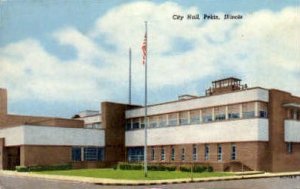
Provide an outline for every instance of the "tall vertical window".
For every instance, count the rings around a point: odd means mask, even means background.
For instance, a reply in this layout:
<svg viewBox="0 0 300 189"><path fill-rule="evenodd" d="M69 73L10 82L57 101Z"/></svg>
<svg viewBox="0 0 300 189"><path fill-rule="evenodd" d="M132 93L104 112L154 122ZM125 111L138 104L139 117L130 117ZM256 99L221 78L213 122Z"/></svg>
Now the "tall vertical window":
<svg viewBox="0 0 300 189"><path fill-rule="evenodd" d="M154 147L151 147L151 160L155 160L155 152Z"/></svg>
<svg viewBox="0 0 300 189"><path fill-rule="evenodd" d="M238 119L240 116L240 105L238 104L234 105L232 105L228 106L228 119Z"/></svg>
<svg viewBox="0 0 300 189"><path fill-rule="evenodd" d="M255 117L255 109L254 102L248 102L250 103L245 103L242 105L243 113L243 118L251 118Z"/></svg>
<svg viewBox="0 0 300 189"><path fill-rule="evenodd" d="M193 145L192 156L193 161L196 161L197 159L197 146L195 145Z"/></svg>
<svg viewBox="0 0 300 189"><path fill-rule="evenodd" d="M81 161L81 147L72 147L72 161Z"/></svg>
<svg viewBox="0 0 300 189"><path fill-rule="evenodd" d="M267 103L259 102L258 103L258 116L262 118L267 118L268 117L267 112Z"/></svg>
<svg viewBox="0 0 300 189"><path fill-rule="evenodd" d="M204 123L211 122L212 120L212 108L206 108L208 109L203 109L202 112L202 119Z"/></svg>
<svg viewBox="0 0 300 189"><path fill-rule="evenodd" d="M165 150L163 146L161 149L161 160L164 161L165 159Z"/></svg>
<svg viewBox="0 0 300 189"><path fill-rule="evenodd" d="M206 160L209 160L209 155L210 149L209 151L209 146L207 143L205 146L205 153L204 151L205 155L204 159Z"/></svg>
<svg viewBox="0 0 300 189"><path fill-rule="evenodd" d="M200 122L200 110L192 110L194 111L190 111L190 123L193 124L199 124Z"/></svg>
<svg viewBox="0 0 300 189"><path fill-rule="evenodd" d="M218 149L217 156L218 161L221 161L222 159L222 145L220 144L219 143L218 147L217 151Z"/></svg>
<svg viewBox="0 0 300 189"><path fill-rule="evenodd" d="M184 161L185 159L185 149L183 147L181 150L181 160Z"/></svg>
<svg viewBox="0 0 300 189"><path fill-rule="evenodd" d="M288 142L287 145L287 151L289 154L293 152L293 147L291 142Z"/></svg>
<svg viewBox="0 0 300 189"><path fill-rule="evenodd" d="M231 146L231 160L236 160L237 158L237 151L236 146L237 145L233 144Z"/></svg>
<svg viewBox="0 0 300 189"><path fill-rule="evenodd" d="M140 124L139 120L140 122L139 118L134 118L133 120L132 129L138 129L140 126Z"/></svg>
<svg viewBox="0 0 300 189"><path fill-rule="evenodd" d="M172 114L168 114L168 125L170 126L174 126L179 125L177 123L178 119L177 116L178 118L177 113L170 113Z"/></svg>
<svg viewBox="0 0 300 189"><path fill-rule="evenodd" d="M179 115L179 124L182 125L187 125L189 121L188 118L188 113L189 115L188 111L183 111L185 112L180 112Z"/></svg>
<svg viewBox="0 0 300 189"><path fill-rule="evenodd" d="M223 107L216 107L215 110L215 120L225 120L226 119L225 112L225 106L221 106Z"/></svg>
<svg viewBox="0 0 300 189"><path fill-rule="evenodd" d="M171 149L171 160L174 161L175 159L175 148L173 146Z"/></svg>

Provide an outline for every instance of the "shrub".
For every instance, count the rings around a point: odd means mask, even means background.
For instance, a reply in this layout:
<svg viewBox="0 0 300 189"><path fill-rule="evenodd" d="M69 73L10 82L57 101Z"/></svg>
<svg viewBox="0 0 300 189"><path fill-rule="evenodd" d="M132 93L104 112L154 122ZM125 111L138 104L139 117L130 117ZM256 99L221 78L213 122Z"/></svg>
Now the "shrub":
<svg viewBox="0 0 300 189"><path fill-rule="evenodd" d="M189 165L181 165L179 168L180 171L185 172L191 172L191 166Z"/></svg>
<svg viewBox="0 0 300 189"><path fill-rule="evenodd" d="M25 166L16 166L15 168L17 172L28 172L29 170L29 168Z"/></svg>
<svg viewBox="0 0 300 189"><path fill-rule="evenodd" d="M39 171L54 170L65 170L72 169L72 165L70 164L63 164L59 165L55 165L43 166L39 165L35 166L31 166L29 167L29 171Z"/></svg>
<svg viewBox="0 0 300 189"><path fill-rule="evenodd" d="M213 172L213 167L209 166L207 168L207 172Z"/></svg>
<svg viewBox="0 0 300 189"><path fill-rule="evenodd" d="M203 172L207 170L207 167L198 165L197 165L193 167L193 172L199 172L199 173Z"/></svg>
<svg viewBox="0 0 300 189"><path fill-rule="evenodd" d="M132 163L119 163L118 165L119 169L124 170L139 170L143 169L143 168L142 164Z"/></svg>
<svg viewBox="0 0 300 189"><path fill-rule="evenodd" d="M174 165L169 165L165 166L165 169L168 171L175 171L176 170L176 166Z"/></svg>

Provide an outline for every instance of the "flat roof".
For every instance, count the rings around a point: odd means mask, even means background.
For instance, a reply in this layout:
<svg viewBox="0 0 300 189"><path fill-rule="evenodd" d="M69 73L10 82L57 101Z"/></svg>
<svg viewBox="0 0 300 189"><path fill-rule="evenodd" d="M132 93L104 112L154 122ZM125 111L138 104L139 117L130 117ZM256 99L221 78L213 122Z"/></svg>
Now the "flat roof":
<svg viewBox="0 0 300 189"><path fill-rule="evenodd" d="M227 78L220 79L218 80L212 81L212 83L220 82L221 81L230 80L241 81L241 79L233 77L229 77Z"/></svg>

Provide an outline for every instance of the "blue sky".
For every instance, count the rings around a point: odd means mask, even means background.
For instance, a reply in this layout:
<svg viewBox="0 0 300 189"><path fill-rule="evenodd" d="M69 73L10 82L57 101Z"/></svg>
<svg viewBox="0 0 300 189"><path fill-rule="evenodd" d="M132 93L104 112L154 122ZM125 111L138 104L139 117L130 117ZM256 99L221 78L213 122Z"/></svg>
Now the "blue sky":
<svg viewBox="0 0 300 189"><path fill-rule="evenodd" d="M133 103L143 104L143 69L140 48L144 33L144 20L148 20L149 24L149 102L154 103L175 100L178 95L187 93L199 95L203 95L205 89L209 87L212 80L230 76L239 77L250 86L260 86L268 88L279 88L300 95L300 88L295 87L300 78L299 55L299 1L270 1L242 1L232 0L224 2L212 0L176 1L134 1L58 0L50 1L46 0L38 1L30 0L0 1L0 87L8 89L9 97L9 112L18 114L41 115L70 117L80 111L88 109L99 109L101 100L114 101L126 103L128 99L128 47L133 49ZM222 15L226 13L243 15L243 19L226 21L203 21L176 21L171 18L173 14L185 15L198 13Z"/></svg>

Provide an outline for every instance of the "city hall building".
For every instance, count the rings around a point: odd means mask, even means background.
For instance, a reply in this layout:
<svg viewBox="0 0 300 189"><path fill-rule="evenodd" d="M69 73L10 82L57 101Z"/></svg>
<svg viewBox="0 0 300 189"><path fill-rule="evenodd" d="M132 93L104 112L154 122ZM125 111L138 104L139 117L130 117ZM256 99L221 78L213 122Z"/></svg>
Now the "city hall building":
<svg viewBox="0 0 300 189"><path fill-rule="evenodd" d="M0 169L12 169L18 165L29 166L71 163L74 168L106 167L121 161L136 162L142 162L144 157L144 127L147 122L148 139L147 158L150 163L167 164L198 164L209 165L219 171L259 170L275 172L282 171L295 171L300 169L300 97L294 96L290 93L276 89L267 89L259 87L249 88L241 83L240 79L231 77L220 80L213 81L211 88L207 89L204 96L181 95L178 100L148 106L148 115L146 121L144 117L145 109L141 106L108 102L101 102L101 111L85 111L75 115L70 119L16 115L7 114L7 93L6 89L0 89Z"/></svg>

